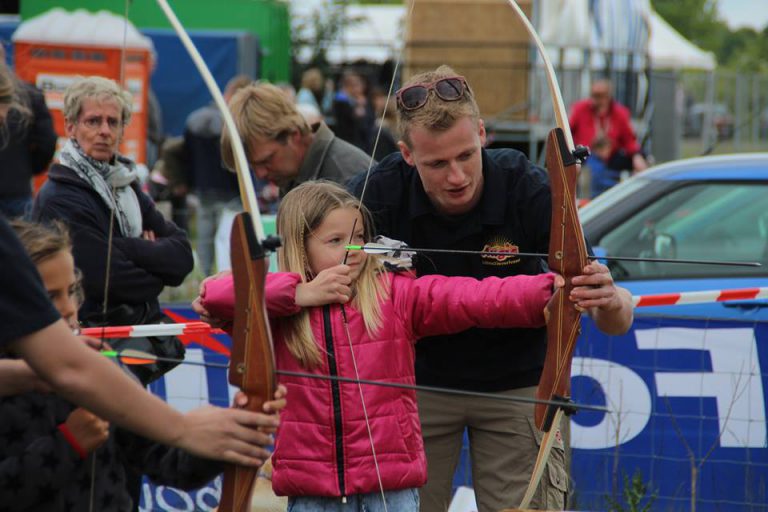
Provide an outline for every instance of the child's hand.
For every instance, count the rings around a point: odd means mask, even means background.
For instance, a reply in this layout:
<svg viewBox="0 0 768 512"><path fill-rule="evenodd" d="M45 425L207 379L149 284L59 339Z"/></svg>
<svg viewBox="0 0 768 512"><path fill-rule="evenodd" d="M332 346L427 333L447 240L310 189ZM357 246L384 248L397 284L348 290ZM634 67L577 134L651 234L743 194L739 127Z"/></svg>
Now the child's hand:
<svg viewBox="0 0 768 512"><path fill-rule="evenodd" d="M65 423L70 432L84 452L89 453L103 444L109 438L109 423L88 411L82 408L78 408L70 413Z"/></svg>
<svg viewBox="0 0 768 512"><path fill-rule="evenodd" d="M283 409L287 403L286 401L287 389L284 385L280 384L277 388L274 395L274 400L263 402L262 409L265 415L274 416L279 423L279 411ZM238 408L245 408L248 403L248 396L240 390L234 396L233 407ZM270 434L276 433L278 423L271 425L265 425L258 427L258 431L263 433Z"/></svg>
<svg viewBox="0 0 768 512"><path fill-rule="evenodd" d="M553 272L554 279L552 293L553 297L557 291L562 289L565 285L565 279L562 275ZM550 318L549 303L543 309L545 323L548 324ZM551 297L549 302L552 301Z"/></svg>
<svg viewBox="0 0 768 512"><path fill-rule="evenodd" d="M351 270L348 265L341 264L321 271L312 281L306 283L302 283L297 286L295 302L300 307L318 306L335 303L339 303L343 304L348 302L352 296L352 292L351 288L352 280L349 275Z"/></svg>
<svg viewBox="0 0 768 512"><path fill-rule="evenodd" d="M231 320L223 319L212 316L202 304L202 298L207 282L221 278L232 273L231 270L225 270L204 279L199 286L199 294L191 304L193 311L199 315L201 321L205 322L215 328L227 328L231 325Z"/></svg>

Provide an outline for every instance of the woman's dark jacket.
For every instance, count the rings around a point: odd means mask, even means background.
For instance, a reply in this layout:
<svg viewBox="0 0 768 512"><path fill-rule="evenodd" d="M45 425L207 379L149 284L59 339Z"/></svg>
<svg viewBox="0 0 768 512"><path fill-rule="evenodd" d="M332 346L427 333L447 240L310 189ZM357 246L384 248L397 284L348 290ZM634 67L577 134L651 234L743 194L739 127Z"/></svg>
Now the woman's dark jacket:
<svg viewBox="0 0 768 512"><path fill-rule="evenodd" d="M71 169L56 163L49 171L49 178L35 200L32 216L35 221L63 220L68 226L73 239L73 252L76 266L82 271L86 300L80 311L81 320L92 318L112 324L123 324L132 317L149 318L159 313L158 296L165 286L178 286L191 271L194 263L190 244L185 232L163 217L156 208L150 197L141 191L137 183L132 184L140 203L144 231L152 230L157 238L153 241L123 236L116 218L112 230L108 296L108 318L102 320L99 315L102 309L110 235L111 211L99 195ZM126 309L132 312L124 318ZM130 323L142 323L138 318Z"/></svg>

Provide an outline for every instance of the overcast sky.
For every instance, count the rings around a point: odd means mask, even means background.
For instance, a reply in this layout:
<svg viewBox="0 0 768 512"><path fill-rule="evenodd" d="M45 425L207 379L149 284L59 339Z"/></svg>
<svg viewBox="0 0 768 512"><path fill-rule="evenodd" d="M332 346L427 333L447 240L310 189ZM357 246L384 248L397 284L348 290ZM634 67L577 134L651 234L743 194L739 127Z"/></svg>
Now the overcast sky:
<svg viewBox="0 0 768 512"><path fill-rule="evenodd" d="M739 28L745 26L761 30L768 25L768 2L765 0L718 0L718 9L721 17L728 23L731 28Z"/></svg>

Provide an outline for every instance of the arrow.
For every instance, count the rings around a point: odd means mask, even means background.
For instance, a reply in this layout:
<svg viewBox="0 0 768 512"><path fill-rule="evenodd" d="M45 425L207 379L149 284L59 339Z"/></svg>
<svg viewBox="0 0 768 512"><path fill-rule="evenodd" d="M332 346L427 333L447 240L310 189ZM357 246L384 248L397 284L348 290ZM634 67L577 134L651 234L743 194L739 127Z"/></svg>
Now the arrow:
<svg viewBox="0 0 768 512"><path fill-rule="evenodd" d="M488 256L523 257L529 257L548 258L548 253L533 253L506 251L481 251L448 249L414 248L409 247L393 248L382 244L368 243L364 245L347 245L346 250L361 250L368 254L382 254L400 252L449 253ZM651 258L610 256L586 256L592 260L602 260L671 263L748 267L762 267L759 262L744 262L711 260L679 259Z"/></svg>

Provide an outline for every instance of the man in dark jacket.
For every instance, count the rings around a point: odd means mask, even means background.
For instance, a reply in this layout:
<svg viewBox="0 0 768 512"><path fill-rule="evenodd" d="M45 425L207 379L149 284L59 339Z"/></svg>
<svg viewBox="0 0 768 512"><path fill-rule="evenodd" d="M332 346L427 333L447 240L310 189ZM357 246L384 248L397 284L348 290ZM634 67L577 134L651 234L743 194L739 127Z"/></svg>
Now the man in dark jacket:
<svg viewBox="0 0 768 512"><path fill-rule="evenodd" d="M408 243L413 247L509 252L508 256L428 254L418 258L414 266L418 275L437 274L480 278L547 272L545 260L515 257L517 252L547 252L550 238L551 193L546 171L532 165L523 154L511 149L484 149L486 134L477 104L466 80L445 65L436 70L417 74L398 93L399 154L388 155L370 175L363 201L373 214L379 233ZM421 512L445 511L451 498L451 484L466 429L469 440L474 487L480 512L491 512L519 504L531 475L541 435L534 425L532 404L514 404L486 398L462 398L454 395L419 391L418 402L428 466L428 482L420 491ZM546 329L472 329L455 334L423 338L416 345L416 378L418 384L520 397L533 397L542 372L546 350ZM613 334L625 333L632 321L631 297L627 290L614 285L607 267L594 261L583 269L584 275L573 278L574 288L569 298L579 307L588 311L601 331ZM563 510L568 483L563 452L568 439L556 431L554 448L531 509ZM357 179L354 193L361 196L364 179Z"/></svg>

